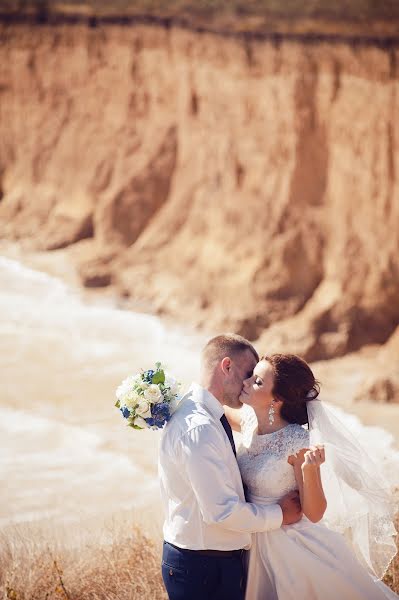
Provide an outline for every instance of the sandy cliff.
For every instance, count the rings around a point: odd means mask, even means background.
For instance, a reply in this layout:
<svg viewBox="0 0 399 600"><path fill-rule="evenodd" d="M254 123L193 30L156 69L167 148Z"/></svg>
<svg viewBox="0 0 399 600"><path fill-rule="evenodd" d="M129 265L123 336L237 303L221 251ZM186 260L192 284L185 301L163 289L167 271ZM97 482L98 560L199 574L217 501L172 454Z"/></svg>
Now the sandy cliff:
<svg viewBox="0 0 399 600"><path fill-rule="evenodd" d="M369 343L385 343L393 335L399 319L399 45L367 42L279 41L191 32L183 29L148 26L56 26L2 25L0 52L0 225L2 238L29 240L30 245L46 249L74 246L83 282L90 286L113 284L121 293L153 310L212 329L233 329L271 346L283 345L312 359L336 357Z"/></svg>

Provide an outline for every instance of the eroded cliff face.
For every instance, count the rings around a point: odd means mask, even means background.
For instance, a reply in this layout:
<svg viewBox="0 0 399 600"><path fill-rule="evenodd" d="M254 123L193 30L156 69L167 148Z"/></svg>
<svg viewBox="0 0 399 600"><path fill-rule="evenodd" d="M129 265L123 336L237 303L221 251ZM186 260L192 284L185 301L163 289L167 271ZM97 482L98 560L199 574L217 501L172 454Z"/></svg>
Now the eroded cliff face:
<svg viewBox="0 0 399 600"><path fill-rule="evenodd" d="M369 343L383 343L393 334L399 318L399 48L345 43L273 42L138 25L133 27L37 26L2 26L0 54L1 150L0 161L1 185L0 222L2 237L29 240L33 246L50 250L75 244L83 282L87 285L115 285L118 290L151 309L210 329L235 330L270 347L298 351L311 360L338 356Z"/></svg>

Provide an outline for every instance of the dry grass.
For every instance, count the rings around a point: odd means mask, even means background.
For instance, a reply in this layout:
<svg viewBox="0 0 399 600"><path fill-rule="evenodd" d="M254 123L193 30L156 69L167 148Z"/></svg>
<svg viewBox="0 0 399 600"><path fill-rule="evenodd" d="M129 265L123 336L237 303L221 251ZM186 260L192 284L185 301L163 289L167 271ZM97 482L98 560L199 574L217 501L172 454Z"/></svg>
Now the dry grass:
<svg viewBox="0 0 399 600"><path fill-rule="evenodd" d="M128 531L102 532L101 536L97 535L73 548L53 540L46 542L45 536L25 527L23 530L14 529L0 539L0 599L5 600L139 600L160 600L166 598L161 576L159 548L135 527L128 537Z"/></svg>
<svg viewBox="0 0 399 600"><path fill-rule="evenodd" d="M395 557L390 566L384 578L384 582L393 590L399 595L399 551ZM396 521L395 525L398 532L399 532L399 514L396 515ZM396 542L399 549L399 536L398 534Z"/></svg>
<svg viewBox="0 0 399 600"><path fill-rule="evenodd" d="M399 595L399 554L397 554L395 558L392 562L385 576L383 581L394 591Z"/></svg>
<svg viewBox="0 0 399 600"><path fill-rule="evenodd" d="M157 544L137 528L130 525L116 527L114 524L107 527L101 526L101 530L82 534L79 530L70 531L68 535L48 531L35 530L33 526L11 529L0 537L0 600L156 600L166 599L160 571L160 544ZM395 592L399 594L399 554L389 568L384 580Z"/></svg>

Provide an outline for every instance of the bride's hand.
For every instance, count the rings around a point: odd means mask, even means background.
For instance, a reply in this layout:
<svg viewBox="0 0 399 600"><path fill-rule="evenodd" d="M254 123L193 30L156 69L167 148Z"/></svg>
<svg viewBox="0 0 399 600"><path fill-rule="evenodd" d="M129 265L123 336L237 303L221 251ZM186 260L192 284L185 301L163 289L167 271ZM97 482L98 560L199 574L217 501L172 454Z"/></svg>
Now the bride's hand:
<svg viewBox="0 0 399 600"><path fill-rule="evenodd" d="M301 466L304 462L304 457L305 453L310 449L308 448L303 448L294 454L289 456L287 460L288 463L294 467L297 466Z"/></svg>
<svg viewBox="0 0 399 600"><path fill-rule="evenodd" d="M317 445L319 446L314 446L309 449L304 455L304 461L302 465L302 470L307 469L312 469L319 468L321 464L325 463L325 450L323 445Z"/></svg>
<svg viewBox="0 0 399 600"><path fill-rule="evenodd" d="M325 453L324 446L319 445L317 446L313 446L309 448L303 448L296 453L288 457L287 462L294 467L311 468L316 468L325 462Z"/></svg>

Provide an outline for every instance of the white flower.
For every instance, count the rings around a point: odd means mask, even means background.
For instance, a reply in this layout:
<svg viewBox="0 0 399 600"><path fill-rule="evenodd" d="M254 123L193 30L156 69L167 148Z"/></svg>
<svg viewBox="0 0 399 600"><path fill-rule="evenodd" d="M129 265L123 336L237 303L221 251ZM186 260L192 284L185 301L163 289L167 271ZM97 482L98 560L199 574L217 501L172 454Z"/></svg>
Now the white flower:
<svg viewBox="0 0 399 600"><path fill-rule="evenodd" d="M123 404L129 408L133 409L140 402L141 398L139 394L134 390L130 390L127 394L126 393L122 399Z"/></svg>
<svg viewBox="0 0 399 600"><path fill-rule="evenodd" d="M138 416L136 416L136 417L134 420L134 424L138 426L139 427L144 428L148 428L148 426L144 419L142 417Z"/></svg>
<svg viewBox="0 0 399 600"><path fill-rule="evenodd" d="M116 395L117 399L121 401L125 395L130 393L136 386L140 381L140 377L135 375L136 376L130 376L128 377L124 380L122 382L118 387L116 391Z"/></svg>
<svg viewBox="0 0 399 600"><path fill-rule="evenodd" d="M125 383L123 383L117 388L116 392L116 396L119 401L122 401L123 397L128 391L128 387L123 384Z"/></svg>
<svg viewBox="0 0 399 600"><path fill-rule="evenodd" d="M170 394L174 396L178 395L180 390L180 385L178 381L174 378L168 374L166 374L165 383L166 386L170 388Z"/></svg>
<svg viewBox="0 0 399 600"><path fill-rule="evenodd" d="M158 403L164 402L170 405L163 412L163 407L159 410L167 416L174 412L181 398L180 385L175 378L166 373L160 363L156 363L155 369L152 369L153 376L158 383L150 383L149 371L143 371L137 374L131 375L124 379L120 385L116 388L116 395L118 402L116 402L116 407L122 410L122 414L127 421L129 425L144 429L158 429L160 425L149 426L147 422L152 416L151 412Z"/></svg>
<svg viewBox="0 0 399 600"><path fill-rule="evenodd" d="M152 404L159 403L157 402L161 401L163 397L160 389L158 385L156 384L151 384L144 392L144 398L150 402Z"/></svg>
<svg viewBox="0 0 399 600"><path fill-rule="evenodd" d="M150 405L145 399L140 398L140 401L137 408L136 409L136 414L143 418L143 419L152 417L151 416L151 412Z"/></svg>

